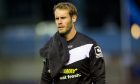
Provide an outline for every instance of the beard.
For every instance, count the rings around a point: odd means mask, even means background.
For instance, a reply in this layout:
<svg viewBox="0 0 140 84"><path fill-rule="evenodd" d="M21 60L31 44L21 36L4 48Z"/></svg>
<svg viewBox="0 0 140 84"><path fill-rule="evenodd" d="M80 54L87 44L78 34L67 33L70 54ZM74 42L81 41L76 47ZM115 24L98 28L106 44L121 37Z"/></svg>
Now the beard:
<svg viewBox="0 0 140 84"><path fill-rule="evenodd" d="M59 30L59 34L63 36L69 34L72 28L72 20L68 25L66 30L64 32L60 32Z"/></svg>
<svg viewBox="0 0 140 84"><path fill-rule="evenodd" d="M72 28L71 26L70 28L69 28L64 32L59 32L59 34L63 36L69 34Z"/></svg>

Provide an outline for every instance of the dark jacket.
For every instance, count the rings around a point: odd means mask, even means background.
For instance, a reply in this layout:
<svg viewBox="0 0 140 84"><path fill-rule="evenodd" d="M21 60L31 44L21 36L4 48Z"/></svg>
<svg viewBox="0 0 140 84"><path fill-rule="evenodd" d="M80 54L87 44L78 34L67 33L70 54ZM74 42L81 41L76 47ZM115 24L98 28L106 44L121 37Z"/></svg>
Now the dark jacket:
<svg viewBox="0 0 140 84"><path fill-rule="evenodd" d="M95 41L84 35L80 33L77 33L76 35L71 41L67 42L65 40L62 36L59 35L59 33L56 33L49 41L41 50L41 56L44 57L45 61L44 62L44 66L41 79L41 84L105 84L105 65L101 50L100 48Z"/></svg>

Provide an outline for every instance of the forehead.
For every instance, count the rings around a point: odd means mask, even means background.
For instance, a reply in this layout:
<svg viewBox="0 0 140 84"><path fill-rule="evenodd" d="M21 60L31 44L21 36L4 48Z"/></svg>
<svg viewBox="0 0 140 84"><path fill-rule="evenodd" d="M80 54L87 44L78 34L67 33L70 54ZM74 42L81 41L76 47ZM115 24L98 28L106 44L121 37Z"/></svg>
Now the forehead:
<svg viewBox="0 0 140 84"><path fill-rule="evenodd" d="M69 11L66 9L56 9L54 13L55 13L55 16L68 15L69 15Z"/></svg>

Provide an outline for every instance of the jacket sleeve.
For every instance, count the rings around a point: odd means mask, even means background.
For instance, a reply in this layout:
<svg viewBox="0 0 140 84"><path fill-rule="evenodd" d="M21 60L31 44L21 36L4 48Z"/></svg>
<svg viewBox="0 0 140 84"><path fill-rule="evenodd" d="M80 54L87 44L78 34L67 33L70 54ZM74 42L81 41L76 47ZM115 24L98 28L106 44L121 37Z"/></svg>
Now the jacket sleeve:
<svg viewBox="0 0 140 84"><path fill-rule="evenodd" d="M48 65L48 61L45 59L42 73L41 78L40 84L52 84L53 80L50 74L49 68Z"/></svg>
<svg viewBox="0 0 140 84"><path fill-rule="evenodd" d="M90 71L92 78L91 76L93 83L94 84L105 84L105 65L102 53L101 48L95 43L92 47L90 53Z"/></svg>

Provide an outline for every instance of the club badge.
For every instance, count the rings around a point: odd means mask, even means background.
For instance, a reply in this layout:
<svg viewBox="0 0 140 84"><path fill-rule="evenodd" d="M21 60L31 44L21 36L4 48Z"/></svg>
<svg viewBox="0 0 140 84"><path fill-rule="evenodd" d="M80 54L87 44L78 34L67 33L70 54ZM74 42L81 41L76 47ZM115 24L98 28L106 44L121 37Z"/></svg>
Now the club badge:
<svg viewBox="0 0 140 84"><path fill-rule="evenodd" d="M94 47L96 58L98 58L103 57L101 49L99 46L95 46L97 47Z"/></svg>

